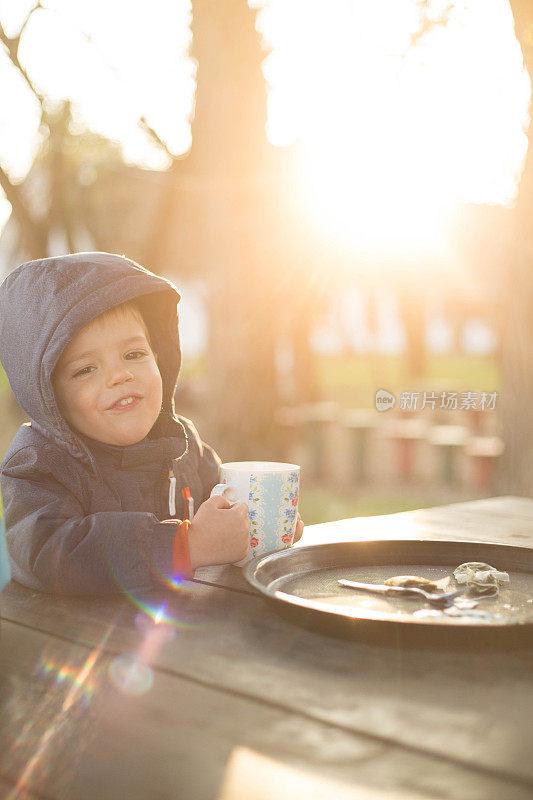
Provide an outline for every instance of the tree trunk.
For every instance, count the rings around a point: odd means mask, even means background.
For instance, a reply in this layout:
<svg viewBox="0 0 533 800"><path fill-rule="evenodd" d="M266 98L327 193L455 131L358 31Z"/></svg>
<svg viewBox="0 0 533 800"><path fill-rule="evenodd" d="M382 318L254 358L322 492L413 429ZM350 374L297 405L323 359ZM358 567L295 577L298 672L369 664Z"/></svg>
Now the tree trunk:
<svg viewBox="0 0 533 800"><path fill-rule="evenodd" d="M505 447L498 479L498 491L523 496L533 496L533 428L531 404L533 397L533 227L531 223L533 215L533 128L530 124L528 134L528 150L515 209L515 237L505 294L504 308L506 312L503 329L502 356L502 395L500 399ZM533 9L530 0L511 0L510 4L514 17L516 35L521 47L526 68L531 78L533 74Z"/></svg>
<svg viewBox="0 0 533 800"><path fill-rule="evenodd" d="M316 402L322 398L318 384L315 366L315 356L311 347L311 339L312 327L316 322L316 316L310 314L313 307L312 301L305 295L297 296L293 299L294 304L289 315L290 333L292 348L294 395L294 400L296 404Z"/></svg>
<svg viewBox="0 0 533 800"><path fill-rule="evenodd" d="M413 380L424 376L426 369L425 313L425 297L422 292L412 287L403 286L397 289L397 298L399 311L406 335L406 346L405 353L407 376Z"/></svg>
<svg viewBox="0 0 533 800"><path fill-rule="evenodd" d="M208 413L213 441L225 459L269 459L275 457L273 422L277 398L274 354L278 323L277 305L275 301L276 267L264 254L268 227L270 195L261 188L254 176L268 172L272 157L265 133L266 113L266 87L260 67L265 54L254 26L255 14L244 0L194 0L193 5L194 53L198 62L196 106L191 154L183 163L184 171L198 179L206 187L200 223L202 258L208 282L210 328L208 362L209 400Z"/></svg>

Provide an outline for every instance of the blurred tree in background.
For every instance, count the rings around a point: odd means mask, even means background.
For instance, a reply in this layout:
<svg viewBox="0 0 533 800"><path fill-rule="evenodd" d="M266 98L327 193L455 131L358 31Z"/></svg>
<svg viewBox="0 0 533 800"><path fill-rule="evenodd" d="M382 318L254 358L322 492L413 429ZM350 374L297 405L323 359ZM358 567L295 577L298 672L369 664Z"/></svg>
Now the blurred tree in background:
<svg viewBox="0 0 533 800"><path fill-rule="evenodd" d="M519 184L518 194L509 224L511 234L506 249L498 254L500 261L496 270L487 270L486 281L492 281L496 272L495 289L499 296L498 313L496 327L501 338L499 350L502 372L502 424L505 449L499 465L498 491L529 496L533 494L533 425L530 404L533 398L533 230L531 224L533 213L533 125L530 112L527 134L528 144L526 159ZM533 82L533 3L529 0L509 0L514 21L516 38L519 42L529 79ZM432 0L420 0L418 4L420 17L419 29L413 40L413 46L435 27L446 25L454 3L445 6ZM490 229L485 234L485 239L492 240ZM490 254L484 264L491 264ZM503 266L500 259L506 259Z"/></svg>
<svg viewBox="0 0 533 800"><path fill-rule="evenodd" d="M501 491L528 496L533 495L533 418L530 405L533 398L533 227L531 223L533 216L533 125L530 111L527 154L513 216L514 245L510 257L508 274L502 286L504 315L502 351L503 381L503 434L505 449L501 465L500 483ZM533 82L533 3L529 0L509 0L515 23L515 29L529 77Z"/></svg>
<svg viewBox="0 0 533 800"><path fill-rule="evenodd" d="M52 103L32 82L19 58L20 40L33 13L45 10L38 1L16 35L8 36L0 23L0 39L6 54L39 105L41 116L41 146L27 178L18 183L0 166L0 183L12 208L17 253L23 260L63 250L100 249L123 253L168 276L200 276L205 280L210 324L208 361L210 434L225 458L273 457L277 450L274 420L279 394L276 354L280 341L288 342L293 373L292 403L316 400L319 396L309 338L324 305L330 280L342 281L342 258L321 243L309 223L305 223L292 195L293 148L274 148L266 139L266 85L260 66L266 54L256 27L256 12L243 0L193 0L193 51L198 64L196 105L192 129L192 149L185 156L176 157L143 118L138 123L169 158L169 169L157 172L126 164L118 145L76 125L68 99ZM514 214L514 245L511 253L502 248L496 270L482 282L489 283L501 309L495 327L502 332L503 387L502 400L505 447L500 488L516 494L530 494L533 483L533 429L528 408L533 379L533 313L532 242L529 222L533 201L533 165L530 145ZM416 280L401 280L396 288L408 343L407 358L413 375L424 373L422 297ZM528 73L533 76L533 6L528 0L509 0ZM420 26L412 45L438 25L446 24L446 15L453 4L419 1ZM482 239L491 238L485 225Z"/></svg>
<svg viewBox="0 0 533 800"><path fill-rule="evenodd" d="M28 177L17 186L2 169L3 184L17 224L17 248L22 258L36 258L60 250L98 249L124 252L163 275L200 276L206 280L209 323L208 373L209 377L209 419L213 437L225 457L275 457L277 450L275 411L279 401L275 357L281 333L292 343L295 400L302 402L319 396L309 341L310 326L317 316L309 312L317 298L317 258L309 262L303 234L298 242L296 218L284 198L289 180L290 152L270 145L266 137L266 85L260 66L266 54L254 25L256 14L243 0L195 0L193 7L194 54L198 64L196 106L192 129L193 147L186 157L176 158L143 118L138 122L173 161L167 172L153 173L123 163L117 146L90 132L74 132L69 101L53 107L29 79L17 56L22 35L31 15L42 6L38 3L30 12L17 35L10 39L0 27L0 35L14 67L21 73L40 104L43 146ZM42 190L33 190L38 179Z"/></svg>

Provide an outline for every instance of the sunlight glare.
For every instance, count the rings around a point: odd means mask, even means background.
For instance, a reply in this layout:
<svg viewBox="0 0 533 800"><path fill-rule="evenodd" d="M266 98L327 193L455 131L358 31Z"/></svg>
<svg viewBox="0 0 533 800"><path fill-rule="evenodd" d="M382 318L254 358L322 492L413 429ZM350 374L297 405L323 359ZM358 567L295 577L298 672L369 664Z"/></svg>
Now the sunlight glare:
<svg viewBox="0 0 533 800"><path fill-rule="evenodd" d="M268 134L271 144L283 145L297 141L301 203L329 240L358 252L371 252L419 257L446 256L446 228L455 203L512 204L526 153L530 83L513 29L513 19L507 0L456 0L447 26L434 29L415 48L409 46L418 21L415 0L366 0L356 3L340 0L302 4L301 0L264 0L258 27L272 51L263 68L270 88Z"/></svg>
<svg viewBox="0 0 533 800"><path fill-rule="evenodd" d="M53 102L70 97L77 121L108 138L121 143L127 161L155 169L168 168L169 159L136 124L142 115L176 155L187 152L191 143L190 118L194 105L195 67L188 55L191 35L190 24L191 0L152 0L147 9L140 4L127 7L117 0L47 0L45 7L33 14L21 40L20 59L33 81ZM37 103L4 54L0 54L0 80L12 103L4 104L5 112L0 111L2 126L0 158L19 178L30 168L34 153L39 121ZM0 4L0 17L11 35L15 34L33 3L10 0ZM16 105L17 115L11 112Z"/></svg>
<svg viewBox="0 0 533 800"><path fill-rule="evenodd" d="M295 143L297 207L327 243L354 252L425 258L446 256L446 224L457 203L513 204L527 148L528 111L531 86L514 32L509 0L455 0L447 26L434 29L413 48L409 45L418 23L416 0L247 0L258 12L255 25L270 52L262 64L268 87L266 133L271 143L281 148ZM190 119L194 109L195 65L189 57L191 0L153 0L148 7L133 5L127 12L119 0L50 0L34 14L24 34L20 54L28 73L53 101L70 97L77 122L121 143L127 161L154 169L168 168L170 161L136 124L143 115L175 154L185 153L191 145ZM39 143L39 105L1 53L0 78L6 101L0 112L0 161L16 179L22 179L30 167ZM31 0L4 0L0 9L8 34L14 34L32 4ZM446 8L449 0L434 0L435 7Z"/></svg>

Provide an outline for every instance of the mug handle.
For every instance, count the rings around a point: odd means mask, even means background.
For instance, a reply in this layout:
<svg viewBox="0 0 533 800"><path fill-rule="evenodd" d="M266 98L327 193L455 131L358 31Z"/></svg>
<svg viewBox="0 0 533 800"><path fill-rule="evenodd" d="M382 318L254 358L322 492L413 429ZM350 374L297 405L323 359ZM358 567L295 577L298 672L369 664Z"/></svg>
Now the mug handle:
<svg viewBox="0 0 533 800"><path fill-rule="evenodd" d="M235 496L233 488L227 484L221 483L215 485L211 491L210 496L211 497L218 495L224 496L227 501L232 505L237 502L237 497Z"/></svg>
<svg viewBox="0 0 533 800"><path fill-rule="evenodd" d="M227 501L232 505L236 504L237 500L232 487L227 484L216 484L211 491L210 496L211 497L218 495L224 496ZM250 551L244 558L237 562L233 562L233 565L240 567L245 566L253 557Z"/></svg>

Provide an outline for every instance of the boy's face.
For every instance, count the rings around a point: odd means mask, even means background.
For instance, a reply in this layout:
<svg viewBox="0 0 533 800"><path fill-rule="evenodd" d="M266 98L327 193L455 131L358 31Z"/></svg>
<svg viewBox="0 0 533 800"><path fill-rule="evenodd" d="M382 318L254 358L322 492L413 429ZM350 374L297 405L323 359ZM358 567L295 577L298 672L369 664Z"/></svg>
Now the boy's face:
<svg viewBox="0 0 533 800"><path fill-rule="evenodd" d="M88 437L107 444L125 446L139 442L148 434L160 412L162 400L162 381L155 357L148 342L146 330L132 309L126 308L121 312L96 318L79 332L65 349L54 372L54 386L59 407L64 417L71 426Z"/></svg>

